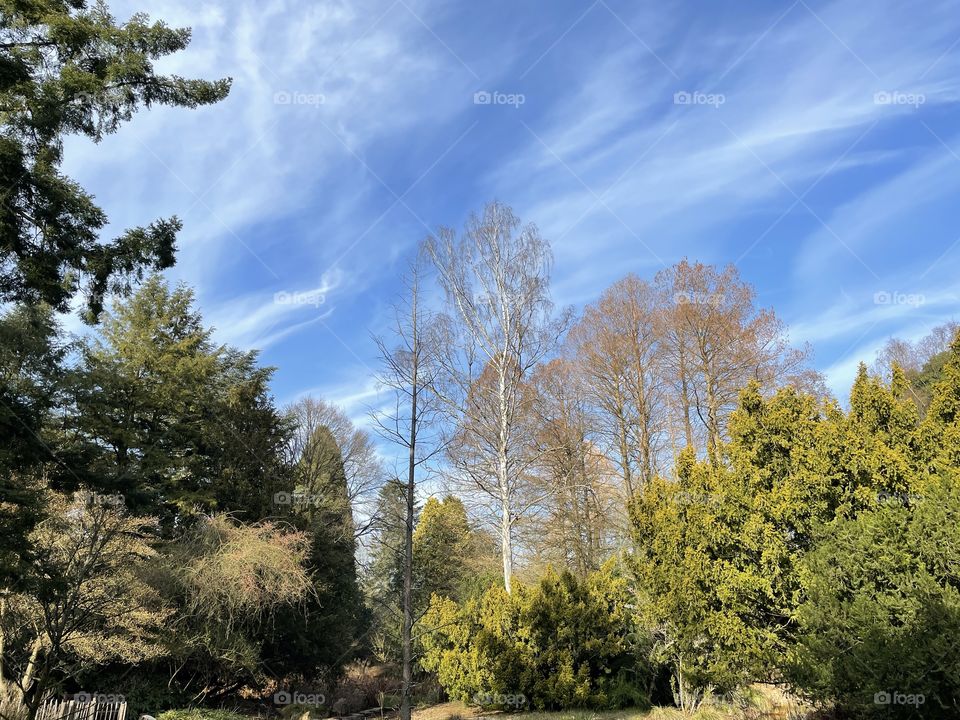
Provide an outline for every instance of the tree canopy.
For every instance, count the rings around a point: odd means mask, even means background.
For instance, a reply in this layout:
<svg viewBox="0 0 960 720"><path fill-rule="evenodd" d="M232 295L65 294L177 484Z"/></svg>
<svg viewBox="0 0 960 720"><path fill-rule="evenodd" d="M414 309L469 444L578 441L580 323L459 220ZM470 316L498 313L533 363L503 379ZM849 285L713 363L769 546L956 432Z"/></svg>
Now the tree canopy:
<svg viewBox="0 0 960 720"><path fill-rule="evenodd" d="M119 24L103 4L81 0L3 0L0 7L0 179L3 191L0 215L0 295L2 301L43 302L64 311L76 292L83 290L91 318L99 314L108 293L125 292L147 272L168 268L174 264L175 240L182 223L175 217L157 220L104 243L100 236L108 218L89 193L61 172L64 136L78 134L97 141L114 132L140 108L160 104L193 108L218 102L229 93L230 79L208 81L156 74L153 62L187 47L192 33L186 28L171 28L140 13Z"/></svg>

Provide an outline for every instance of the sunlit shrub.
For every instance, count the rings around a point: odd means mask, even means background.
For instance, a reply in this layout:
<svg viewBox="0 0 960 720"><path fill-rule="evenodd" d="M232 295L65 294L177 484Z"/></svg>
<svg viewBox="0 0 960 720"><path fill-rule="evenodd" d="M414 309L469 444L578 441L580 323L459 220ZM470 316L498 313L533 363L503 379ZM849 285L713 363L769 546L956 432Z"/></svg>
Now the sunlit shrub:
<svg viewBox="0 0 960 720"><path fill-rule="evenodd" d="M509 710L581 707L605 708L647 704L652 674L642 658L646 655L645 635L635 628L627 583L613 561L584 581L567 572L557 573L551 570L534 587L516 583L511 595L498 585L461 605L435 595L425 619L423 668L436 673L440 682L450 696L469 703Z"/></svg>

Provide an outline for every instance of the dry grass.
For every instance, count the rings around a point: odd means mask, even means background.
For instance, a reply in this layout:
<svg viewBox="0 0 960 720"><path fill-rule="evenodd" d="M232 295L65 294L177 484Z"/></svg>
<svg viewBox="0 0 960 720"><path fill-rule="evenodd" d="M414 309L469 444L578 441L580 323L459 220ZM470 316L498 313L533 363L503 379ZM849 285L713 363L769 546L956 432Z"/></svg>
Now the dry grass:
<svg viewBox="0 0 960 720"><path fill-rule="evenodd" d="M534 712L512 715L496 712L484 712L475 707L469 707L460 702L450 702L416 710L413 714L413 720L465 720L503 715L499 720L607 720L803 720L809 716L809 708L791 698L775 687L758 685L750 688L739 704L727 704L705 705L691 716L675 708L656 707L646 712L637 710L603 711L575 710L556 712Z"/></svg>
<svg viewBox="0 0 960 720"><path fill-rule="evenodd" d="M745 694L747 700L748 710L744 715L747 720L803 720L811 716L812 708L799 700L785 693L781 688L770 685L754 685L749 688Z"/></svg>
<svg viewBox="0 0 960 720"><path fill-rule="evenodd" d="M556 712L534 712L513 714L494 711L485 712L475 707L470 707L460 702L449 702L414 711L412 720L469 720L473 718L492 718L496 716L501 716L498 720L643 720L652 720L652 716L636 710L597 712L586 710L576 710Z"/></svg>
<svg viewBox="0 0 960 720"><path fill-rule="evenodd" d="M0 720L26 720L28 715L26 707L22 703L20 699L20 695L13 685L0 681Z"/></svg>
<svg viewBox="0 0 960 720"><path fill-rule="evenodd" d="M454 701L422 708L415 709L412 714L412 720L450 720L453 718L459 718L463 720L478 717L482 714L480 709L475 707L469 707L461 702Z"/></svg>

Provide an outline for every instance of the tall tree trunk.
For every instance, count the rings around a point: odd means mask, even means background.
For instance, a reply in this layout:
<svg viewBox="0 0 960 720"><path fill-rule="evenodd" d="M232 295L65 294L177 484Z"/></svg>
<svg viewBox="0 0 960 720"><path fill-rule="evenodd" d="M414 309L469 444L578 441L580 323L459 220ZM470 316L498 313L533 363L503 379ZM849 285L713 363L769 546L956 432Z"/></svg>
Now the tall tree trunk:
<svg viewBox="0 0 960 720"><path fill-rule="evenodd" d="M618 442L621 459L626 495L626 500L629 502L634 493L633 478L630 463L630 447L627 435L627 423L625 410L622 410L620 419L618 417Z"/></svg>
<svg viewBox="0 0 960 720"><path fill-rule="evenodd" d="M28 716L29 720L33 720L36 716L43 689L35 681L34 677L40 653L42 649L42 635L38 635L33 644L28 662L22 678L21 688L23 694L23 698L28 709ZM30 687L36 685L38 687Z"/></svg>
<svg viewBox="0 0 960 720"><path fill-rule="evenodd" d="M42 638L38 635L33 644L28 662L23 677L22 688L25 694L29 692L33 683L36 666L42 646Z"/></svg>
<svg viewBox="0 0 960 720"><path fill-rule="evenodd" d="M719 463L720 444L721 440L720 433L719 408L713 379L710 373L705 373L705 381L707 393L708 455L709 460L712 466L716 467Z"/></svg>
<svg viewBox="0 0 960 720"><path fill-rule="evenodd" d="M416 294L413 300L412 327L414 351L411 355L411 406L409 438L408 473L406 487L406 511L404 533L403 604L402 648L402 678L400 720L411 720L412 671L412 637L413 615L412 577L413 565L413 533L415 505L415 483L417 428L417 412L419 373L419 339L417 335Z"/></svg>
<svg viewBox="0 0 960 720"><path fill-rule="evenodd" d="M639 441L641 458L640 463L641 480L644 487L650 484L653 476L653 467L652 450L653 446L651 420L652 411L650 399L646 388L644 363L645 357L639 339L642 332L640 319L636 317L636 307L631 305L631 310L634 316L630 341L636 376L636 381L634 402L638 416L637 423L640 435Z"/></svg>
<svg viewBox="0 0 960 720"><path fill-rule="evenodd" d="M512 592L512 535L511 496L509 479L508 454L510 438L509 401L506 374L507 370L504 366L505 360L501 358L499 365L499 375L498 400L500 408L497 468L498 482L501 504L501 546L504 581L504 587L508 594Z"/></svg>
<svg viewBox="0 0 960 720"><path fill-rule="evenodd" d="M585 443L582 439L580 444L581 450L580 457L583 504L586 533L586 544L587 548L586 565L582 576L585 577L595 569L599 552L599 540L597 536L594 517L592 511L590 490L587 485L588 481L584 450Z"/></svg>
<svg viewBox="0 0 960 720"><path fill-rule="evenodd" d="M502 490L501 507L501 529L500 527L504 584L505 589L508 593L512 593L512 534L511 511L509 494L505 490Z"/></svg>
<svg viewBox="0 0 960 720"><path fill-rule="evenodd" d="M686 364L685 351L683 345L683 340L681 336L678 343L679 361L679 372L681 384L681 402L684 425L686 443L687 447L694 448L694 441L691 417L691 405Z"/></svg>
<svg viewBox="0 0 960 720"><path fill-rule="evenodd" d="M687 701L684 690L685 688L685 682L683 670L683 659L681 654L678 659L677 672L677 680L679 704L682 712L688 712Z"/></svg>
<svg viewBox="0 0 960 720"><path fill-rule="evenodd" d="M5 687L5 668L4 664L5 650L5 633L3 628L5 627L5 618L7 606L7 600L5 595L0 595L0 691Z"/></svg>

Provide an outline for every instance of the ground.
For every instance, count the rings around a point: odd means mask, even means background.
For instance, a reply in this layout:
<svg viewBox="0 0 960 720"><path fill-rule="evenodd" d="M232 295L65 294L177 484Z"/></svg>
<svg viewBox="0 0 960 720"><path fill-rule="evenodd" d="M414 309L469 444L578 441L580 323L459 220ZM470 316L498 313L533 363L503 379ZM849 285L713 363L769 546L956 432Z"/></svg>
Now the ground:
<svg viewBox="0 0 960 720"><path fill-rule="evenodd" d="M788 697L776 687L756 685L752 688L753 700L746 709L728 705L702 708L692 719L674 708L655 708L649 711L629 710L596 712L583 710L542 713L534 712L514 715L515 720L679 720L683 719L692 720L802 720L808 717L809 708ZM478 708L468 706L460 702L449 702L414 711L412 720L466 720L505 714L494 712L483 712ZM514 720L511 718L504 718L500 720Z"/></svg>

